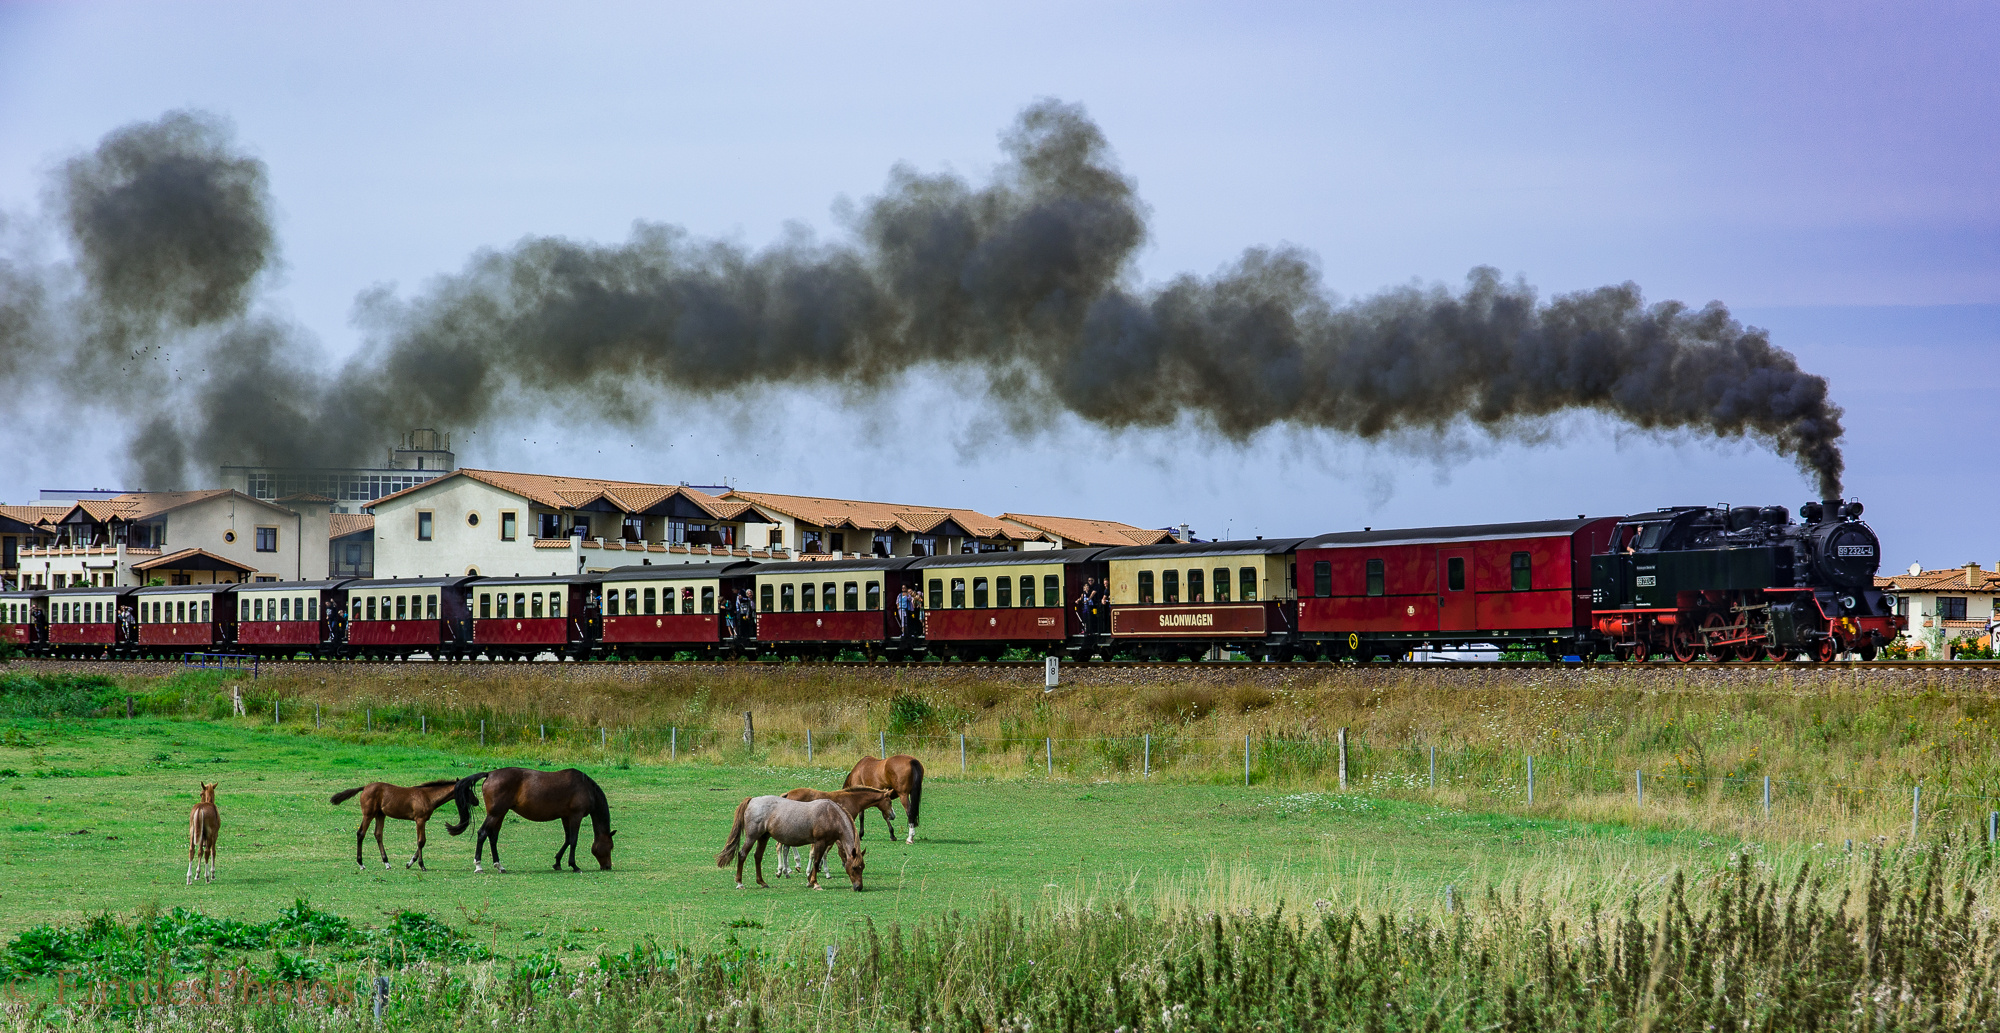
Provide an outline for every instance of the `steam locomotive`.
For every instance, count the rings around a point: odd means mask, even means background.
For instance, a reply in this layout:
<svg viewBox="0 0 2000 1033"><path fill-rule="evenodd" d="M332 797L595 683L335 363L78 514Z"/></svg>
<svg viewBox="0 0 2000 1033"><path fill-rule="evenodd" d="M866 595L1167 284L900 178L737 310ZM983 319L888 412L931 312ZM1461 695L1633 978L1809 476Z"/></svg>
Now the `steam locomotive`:
<svg viewBox="0 0 2000 1033"><path fill-rule="evenodd" d="M1892 599L1873 586L1881 549L1857 502L1808 502L1795 522L1785 507L1681 506L1630 516L1339 532L1315 537L933 556L622 567L608 572L538 578L444 577L0 592L0 637L39 655L132 657L215 651L282 657L484 659L754 658L991 659L1006 655L1165 659L1378 660L1471 646L1525 647L1553 657L1611 655L1629 661L1871 658L1905 628Z"/></svg>
<svg viewBox="0 0 2000 1033"><path fill-rule="evenodd" d="M1869 660L1902 630L1892 598L1874 586L1881 550L1876 534L1861 520L1862 503L1830 501L1804 504L1795 524L1784 507L1673 507L1619 521L1608 553L1592 557L1592 601L1595 631L1621 656L1639 659L1662 653L1684 662L1697 658L1750 660L1806 654L1824 662L1850 650Z"/></svg>

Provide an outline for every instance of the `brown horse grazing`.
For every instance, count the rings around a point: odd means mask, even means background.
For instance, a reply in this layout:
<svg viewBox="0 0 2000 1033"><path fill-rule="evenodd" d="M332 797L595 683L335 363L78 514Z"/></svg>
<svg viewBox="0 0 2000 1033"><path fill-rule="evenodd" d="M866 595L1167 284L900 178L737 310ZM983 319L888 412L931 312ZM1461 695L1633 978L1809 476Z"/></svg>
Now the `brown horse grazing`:
<svg viewBox="0 0 2000 1033"><path fill-rule="evenodd" d="M426 823L436 809L449 801L456 801L459 812L459 823L445 827L450 835L460 835L470 824L471 785L457 779L441 779L410 787L404 787L382 782L374 782L333 795L330 803L338 805L357 795L361 796L362 821L357 831L356 852L357 867L365 868L363 853L365 839L369 826L373 821L379 851L386 871L390 864L383 838L387 818L411 820L416 824L417 842L416 850L405 869L413 864L427 871L422 855L426 841Z"/></svg>
<svg viewBox="0 0 2000 1033"><path fill-rule="evenodd" d="M871 807L878 809L889 824L890 836L894 839L892 801L895 797L895 791L876 788L847 789L832 793L801 786L783 795L785 799L801 802L808 802L825 799L835 802L853 819ZM777 877L785 877L798 867L792 862L792 847L780 844ZM857 828L857 840L863 832Z"/></svg>
<svg viewBox="0 0 2000 1033"><path fill-rule="evenodd" d="M218 784L202 783L200 787L200 800L191 810L189 832L189 863L186 884L190 885L199 878L200 865L205 862L207 866L207 882L214 882L216 844L220 826L219 812L215 803L215 794Z"/></svg>
<svg viewBox="0 0 2000 1033"><path fill-rule="evenodd" d="M895 755L884 760L866 756L852 768L842 788L862 786L887 786L903 801L908 825L908 842L913 844L919 821L919 811L924 772L921 762L909 755ZM895 835L891 826L891 839Z"/></svg>
<svg viewBox="0 0 2000 1033"><path fill-rule="evenodd" d="M602 870L610 870L614 831L605 794L591 778L575 768L552 772L521 768L502 768L469 776L458 783L468 788L484 779L483 796L487 814L478 833L475 850L475 871L482 871L480 863L485 846L491 844L496 870L505 872L500 862L497 837L509 810L535 822L562 820L566 840L556 853L553 867L559 871L566 850L572 870L576 870L576 847L581 820L587 815L591 819L594 835L592 851Z"/></svg>
<svg viewBox="0 0 2000 1033"><path fill-rule="evenodd" d="M813 846L807 865L809 887L821 890L816 874L829 847L836 847L855 891L863 890L864 852L860 849L853 822L839 804L829 800L799 802L776 796L747 797L737 808L729 840L717 859L717 867L726 867L734 860L737 871L737 888L741 889L744 863L754 845L757 884L769 888L762 875L761 862L768 843L774 839L783 846Z"/></svg>

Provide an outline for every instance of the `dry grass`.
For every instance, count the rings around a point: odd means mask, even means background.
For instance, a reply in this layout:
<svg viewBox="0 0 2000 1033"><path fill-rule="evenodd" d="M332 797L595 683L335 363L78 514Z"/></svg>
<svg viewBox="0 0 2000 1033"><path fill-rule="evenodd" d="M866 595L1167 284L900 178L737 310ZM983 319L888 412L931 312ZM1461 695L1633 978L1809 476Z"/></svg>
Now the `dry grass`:
<svg viewBox="0 0 2000 1033"><path fill-rule="evenodd" d="M1927 826L1981 824L2000 798L2000 675L1982 670L1752 669L1710 665L1574 670L1327 669L1282 665L1217 665L1186 669L1069 668L1060 692L1040 692L1040 672L945 666L866 668L793 665L368 665L287 667L245 686L255 716L279 696L290 710L319 705L332 731L413 729L421 714L433 731L469 733L484 718L490 744L518 742L553 728L545 752L594 751L602 741L628 759L805 765L808 729L818 765L873 751L886 731L891 750L918 753L938 774L957 774L956 735L968 735L967 773L988 777L1045 776L1049 751L1058 777L1135 778L1149 765L1156 777L1209 780L1241 779L1244 735L1252 736L1254 778L1318 788L1337 784L1334 731L1349 729L1349 789L1435 800L1447 805L1818 842L1908 837L1911 787L1922 783ZM214 698L176 688L179 676L122 674L157 709L219 715ZM1525 756L1537 761L1536 802L1526 802ZM755 714L756 746L740 744L744 711ZM1774 780L1772 819L1762 809L1762 779ZM1644 806L1634 804L1634 771L1647 773ZM1429 786L1429 751L1438 749L1438 786Z"/></svg>

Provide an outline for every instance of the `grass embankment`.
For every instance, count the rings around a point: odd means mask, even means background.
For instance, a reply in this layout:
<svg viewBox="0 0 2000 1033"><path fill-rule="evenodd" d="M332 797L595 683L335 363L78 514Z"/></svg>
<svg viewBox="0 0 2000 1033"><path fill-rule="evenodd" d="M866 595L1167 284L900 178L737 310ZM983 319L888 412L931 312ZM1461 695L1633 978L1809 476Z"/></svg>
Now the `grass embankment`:
<svg viewBox="0 0 2000 1033"><path fill-rule="evenodd" d="M1981 825L2000 802L2000 674L1985 671L1757 670L1710 665L1518 671L1458 671L1436 668L1288 669L1283 665L1226 665L1185 671L1069 668L1064 689L1044 696L1038 670L1004 673L929 665L891 670L792 665L683 667L553 664L355 670L332 664L242 682L251 725L269 721L274 698L288 721L306 721L316 707L323 731L368 740L478 747L482 720L488 749L532 748L587 764L611 760L804 765L811 731L814 762L844 761L886 746L923 757L933 773L958 767L958 734L966 734L968 773L999 778L1046 774L1081 780L1159 779L1241 783L1245 735L1251 738L1252 782L1324 790L1338 786L1336 730L1348 728L1350 790L1461 807L1824 843L1909 836L1912 787L1922 785L1921 821L1934 828ZM148 713L227 718L228 691L209 678L118 677ZM1537 766L1534 806L1527 803L1526 757ZM756 743L743 747L744 711L755 714ZM1765 777L1772 779L1772 815L1762 809ZM1431 748L1437 750L1437 787L1430 786ZM1644 774L1645 798L1636 800L1635 772Z"/></svg>

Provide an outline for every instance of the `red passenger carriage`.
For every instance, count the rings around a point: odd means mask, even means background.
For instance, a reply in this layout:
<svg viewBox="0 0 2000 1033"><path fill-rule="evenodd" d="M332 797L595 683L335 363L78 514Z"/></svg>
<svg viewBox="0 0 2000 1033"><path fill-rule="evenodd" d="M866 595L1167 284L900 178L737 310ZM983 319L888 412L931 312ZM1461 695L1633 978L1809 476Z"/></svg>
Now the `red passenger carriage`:
<svg viewBox="0 0 2000 1033"><path fill-rule="evenodd" d="M245 652L277 656L288 656L304 653L319 657L339 651L346 620L346 587L353 579L297 582L258 582L240 586L235 593L238 647Z"/></svg>
<svg viewBox="0 0 2000 1033"><path fill-rule="evenodd" d="M1299 629L1309 652L1334 658L1393 656L1418 648L1533 642L1554 656L1578 650L1590 622L1591 556L1608 545L1617 518L1567 520L1335 533L1308 540L1298 546Z"/></svg>
<svg viewBox="0 0 2000 1033"><path fill-rule="evenodd" d="M542 577L483 578L466 588L472 613L472 652L496 659L530 659L544 652L584 658L599 634L598 575L554 576Z"/></svg>
<svg viewBox="0 0 2000 1033"><path fill-rule="evenodd" d="M602 574L601 645L607 655L671 659L683 651L706 657L755 647L748 634L731 636L736 624L725 611L741 594L752 590L755 563L741 561L728 563L624 566Z"/></svg>
<svg viewBox="0 0 2000 1033"><path fill-rule="evenodd" d="M347 655L402 658L417 653L443 658L470 656L472 649L470 620L464 587L473 577L458 576L438 578L380 579L352 581L344 585L347 596Z"/></svg>

